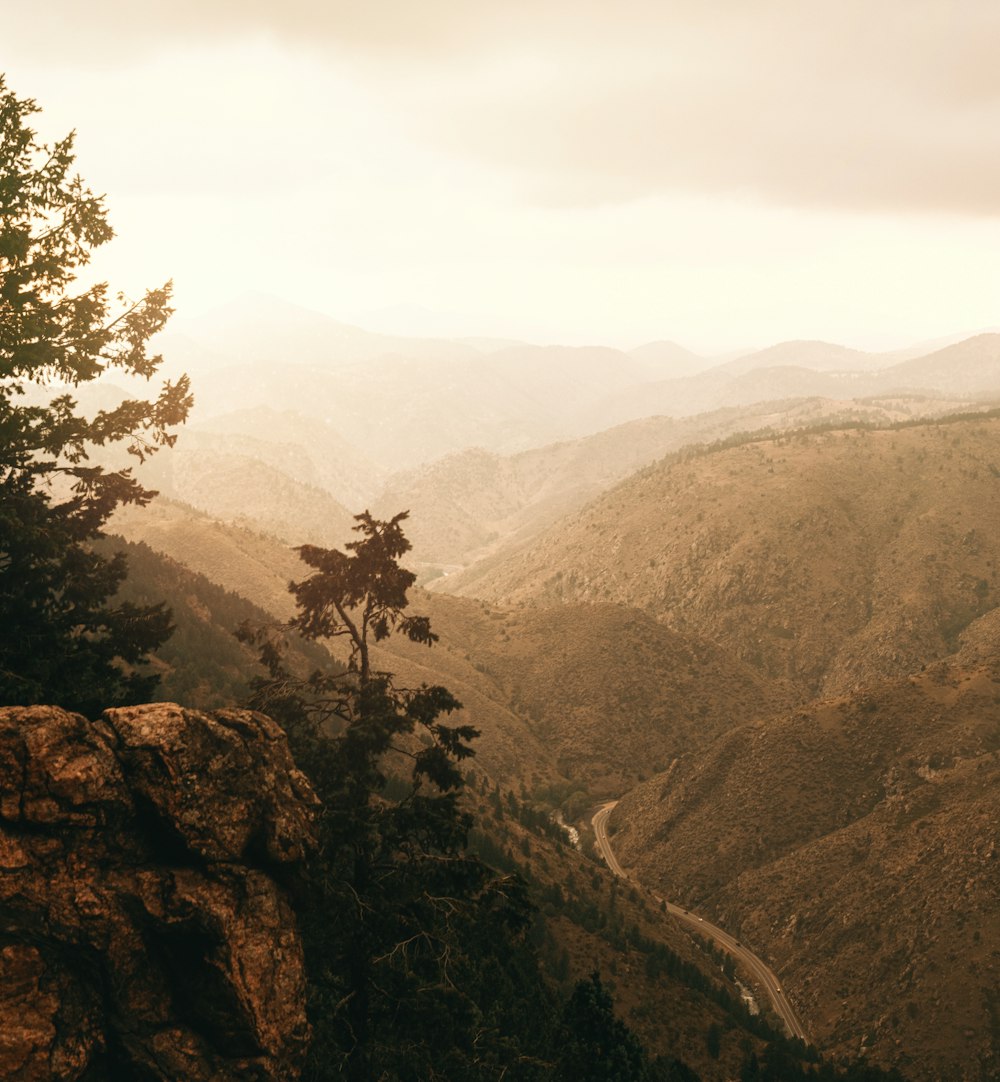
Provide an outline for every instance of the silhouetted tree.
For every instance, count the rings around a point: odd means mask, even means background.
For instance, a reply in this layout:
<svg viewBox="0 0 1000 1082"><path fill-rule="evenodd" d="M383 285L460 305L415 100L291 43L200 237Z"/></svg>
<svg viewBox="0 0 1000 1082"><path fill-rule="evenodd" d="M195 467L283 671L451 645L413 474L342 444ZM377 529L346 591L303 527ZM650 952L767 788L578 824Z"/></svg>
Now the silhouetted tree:
<svg viewBox="0 0 1000 1082"><path fill-rule="evenodd" d="M110 601L126 573L124 556L100 557L89 546L119 503L146 503L151 496L126 469L106 469L89 461L94 447L121 444L139 461L175 438L167 430L185 419L191 401L186 377L163 386L151 401L132 398L87 416L74 397L75 388L115 368L126 376L153 377L162 358L148 355L147 344L169 317L169 283L133 304L109 298L107 283L73 292L77 271L89 262L91 251L113 237L103 204L72 171L73 134L50 146L39 142L26 120L39 109L32 100L17 98L0 75L0 626L0 704L50 702L87 712L146 698L156 679L133 669L169 634L169 615L161 605L145 606Z"/></svg>
<svg viewBox="0 0 1000 1082"><path fill-rule="evenodd" d="M302 920L311 976L312 1078L407 1079L495 1077L519 1062L527 1071L533 1058L511 1036L509 1009L518 1007L516 994L506 1004L496 993L534 964L531 956L516 957L530 913L520 880L497 873L465 851L470 820L457 801L476 729L441 721L461 704L440 686L401 689L373 662L372 647L396 633L423 645L436 641L427 618L405 613L413 574L398 563L410 546L401 529L406 513L383 522L366 513L356 516L359 538L340 551L302 545L297 551L314 573L290 587L298 612L279 632L242 628L240 637L256 644L269 675L257 681L252 703L285 724L296 758L322 798L321 851L312 865ZM285 666L284 637L293 632L320 641L343 640L347 663L298 678ZM542 987L536 977L521 987L537 997Z"/></svg>
<svg viewBox="0 0 1000 1082"><path fill-rule="evenodd" d="M564 1011L562 1053L556 1078L561 1082L643 1082L648 1077L646 1059L641 1043L625 1024L614 1016L612 998L603 985L597 972L593 972L589 979L578 982Z"/></svg>

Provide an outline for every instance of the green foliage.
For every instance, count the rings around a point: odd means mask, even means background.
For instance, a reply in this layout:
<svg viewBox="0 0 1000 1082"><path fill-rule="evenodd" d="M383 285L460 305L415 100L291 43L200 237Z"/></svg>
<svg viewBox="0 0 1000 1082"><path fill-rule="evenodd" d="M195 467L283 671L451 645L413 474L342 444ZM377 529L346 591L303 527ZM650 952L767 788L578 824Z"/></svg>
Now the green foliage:
<svg viewBox="0 0 1000 1082"><path fill-rule="evenodd" d="M101 558L90 548L113 509L123 502L146 503L150 497L128 469L111 470L90 462L93 448L121 444L139 462L175 438L167 430L185 419L191 401L186 378L163 386L152 400L129 399L87 417L74 397L74 389L112 369L149 380L162 359L148 354L147 343L169 318L169 285L149 292L137 303L110 299L106 282L74 293L77 272L89 262L91 251L113 237L103 204L72 171L73 134L50 146L39 142L27 122L37 105L10 92L0 75L0 590L0 704L50 702L91 714L107 706L139 701L150 694L155 678L134 669L170 632L169 616L164 607L109 603L126 574L124 557Z"/></svg>
<svg viewBox="0 0 1000 1082"><path fill-rule="evenodd" d="M269 617L264 610L150 548L146 543L132 543L111 535L93 546L104 557L121 550L127 558L129 573L115 598L116 604L125 601L143 607L162 599L171 607L174 629L170 638L156 649L154 657L163 674L153 696L156 700L178 702L192 708L207 710L234 706L248 697L251 681L258 672L255 653L234 639L233 631L245 622L264 623ZM293 670L305 673L329 660L323 647L297 639L291 641L288 661Z"/></svg>
<svg viewBox="0 0 1000 1082"><path fill-rule="evenodd" d="M558 1071L554 1077L560 1082L642 1082L648 1078L646 1057L640 1042L624 1023L615 1017L611 997L602 985L599 974L594 971L589 978L577 984L563 1014L563 1052Z"/></svg>
<svg viewBox="0 0 1000 1082"><path fill-rule="evenodd" d="M313 860L300 912L310 975L310 1013L315 1035L307 1078L317 1079L533 1078L542 1065L550 1007L526 938L531 913L521 880L492 869L466 850L471 821L458 802L475 728L441 721L461 705L443 687L396 688L391 675L373 668L370 646L396 632L427 646L436 640L426 619L404 613L413 575L397 563L409 547L401 528L405 513L383 522L366 513L357 517L359 538L341 551L305 546L297 550L314 573L290 588L297 601L297 615L276 633L244 628L240 637L257 645L268 675L256 681L252 702L285 724L295 755L322 800L319 851ZM285 665L285 636L294 631L309 640L345 639L348 657L346 669L319 668L306 678L295 677Z"/></svg>
<svg viewBox="0 0 1000 1082"><path fill-rule="evenodd" d="M743 1064L740 1075L740 1082L904 1082L903 1076L896 1070L885 1070L859 1059L838 1067L827 1062L816 1066L805 1066L785 1050L775 1045L770 1045L759 1058L756 1053L750 1053Z"/></svg>

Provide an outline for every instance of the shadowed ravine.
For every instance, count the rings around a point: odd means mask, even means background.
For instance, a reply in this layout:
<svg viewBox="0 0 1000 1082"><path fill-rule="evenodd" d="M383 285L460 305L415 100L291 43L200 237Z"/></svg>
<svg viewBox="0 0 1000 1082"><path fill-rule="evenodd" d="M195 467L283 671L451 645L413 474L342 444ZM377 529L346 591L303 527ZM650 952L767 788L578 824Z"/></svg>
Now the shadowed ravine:
<svg viewBox="0 0 1000 1082"><path fill-rule="evenodd" d="M654 893L649 892L656 901L665 905L667 914L675 918L687 928L709 938L727 953L733 957L766 993L775 1011L783 1021L790 1035L809 1043L809 1039L776 974L755 954L730 934L697 914L673 904ZM618 801L611 801L601 806L592 819L598 851L614 874L641 887L641 883L631 878L618 862L612 849L607 830L607 820Z"/></svg>

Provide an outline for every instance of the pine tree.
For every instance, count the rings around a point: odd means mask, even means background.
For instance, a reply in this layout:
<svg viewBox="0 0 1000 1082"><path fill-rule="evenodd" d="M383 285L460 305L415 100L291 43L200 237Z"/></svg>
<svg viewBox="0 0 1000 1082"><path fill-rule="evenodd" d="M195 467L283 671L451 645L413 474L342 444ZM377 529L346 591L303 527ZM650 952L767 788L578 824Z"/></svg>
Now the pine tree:
<svg viewBox="0 0 1000 1082"><path fill-rule="evenodd" d="M244 628L240 637L256 644L269 675L257 681L252 703L285 725L297 760L322 800L320 852L313 861L301 917L311 980L312 1078L401 1079L533 1077L526 1033L513 1030L509 1011L523 1009L516 996L497 995L512 983L533 997L543 993L531 952L520 952L530 911L521 881L495 872L465 850L471 820L458 801L476 729L441 721L461 706L444 687L397 688L391 674L376 669L371 648L395 633L428 647L436 640L427 618L406 614L407 592L416 577L398 563L410 546L401 529L406 513L383 522L366 513L356 516L359 538L340 551L302 545L297 551L314 573L291 586L298 612L278 633ZM285 666L283 638L292 632L319 641L344 640L347 665L297 677Z"/></svg>
<svg viewBox="0 0 1000 1082"><path fill-rule="evenodd" d="M170 633L169 615L162 605L114 604L111 600L127 572L123 556L98 557L90 547L115 507L123 503L143 504L151 498L127 468L107 469L90 460L94 448L120 444L139 462L176 438L167 430L184 420L191 402L187 378L163 385L151 400L132 398L87 416L74 397L77 387L113 370L150 380L162 359L148 354L148 342L169 317L170 284L149 292L135 304L111 297L106 283L74 291L78 271L88 263L93 250L113 237L104 205L73 172L73 133L51 146L39 142L27 119L39 110L33 100L17 98L0 75L0 626L0 704L21 704L44 701L93 714L104 707L139 701L148 695L155 680L135 668Z"/></svg>
<svg viewBox="0 0 1000 1082"><path fill-rule="evenodd" d="M594 972L589 979L578 982L564 1011L563 1020L564 1035L562 1056L557 1075L558 1082L643 1082L648 1078L646 1056L641 1044L627 1026L614 1015L612 998L601 981L598 973Z"/></svg>

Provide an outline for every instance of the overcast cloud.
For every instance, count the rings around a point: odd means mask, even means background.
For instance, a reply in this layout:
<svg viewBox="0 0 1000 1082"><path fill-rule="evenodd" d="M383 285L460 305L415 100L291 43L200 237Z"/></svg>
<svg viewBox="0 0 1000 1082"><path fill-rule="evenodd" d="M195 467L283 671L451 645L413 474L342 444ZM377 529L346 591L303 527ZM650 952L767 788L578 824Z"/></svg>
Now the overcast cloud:
<svg viewBox="0 0 1000 1082"><path fill-rule="evenodd" d="M606 2L425 0L369 2L174 2L137 5L122 0L56 4L63 27L54 41L49 24L15 13L9 30L19 47L84 63L125 64L167 46L265 34L306 51L326 50L349 59L401 122L450 152L517 171L525 197L546 204L618 201L667 191L735 193L787 205L994 215L1000 211L1000 5L989 0L946 3L939 0L840 0L836 3L719 2L707 3Z"/></svg>
<svg viewBox="0 0 1000 1082"><path fill-rule="evenodd" d="M704 351L768 344L780 338L831 338L855 345L890 345L997 325L1000 279L1000 3L917 0L655 0L376 0L343 2L178 0L52 0L44 7L8 4L0 24L0 66L15 93L38 97L45 139L76 127L79 170L96 191L106 192L118 240L99 252L92 271L131 291L174 277L179 314L204 309L247 290L270 292L377 329L407 331L377 313L414 306L458 315L454 327L539 340L631 344L667 336Z"/></svg>

